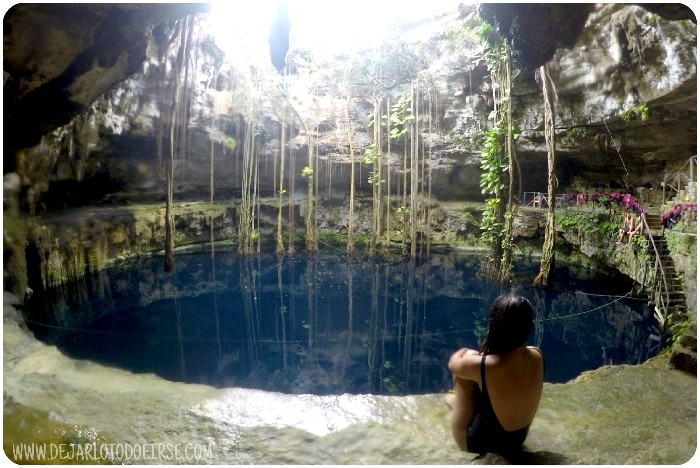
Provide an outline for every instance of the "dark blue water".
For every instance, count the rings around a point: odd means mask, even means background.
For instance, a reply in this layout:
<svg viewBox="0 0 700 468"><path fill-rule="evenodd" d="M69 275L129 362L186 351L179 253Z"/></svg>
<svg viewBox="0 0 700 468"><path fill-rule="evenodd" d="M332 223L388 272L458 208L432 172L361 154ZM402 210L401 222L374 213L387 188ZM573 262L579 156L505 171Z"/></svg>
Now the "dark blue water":
<svg viewBox="0 0 700 468"><path fill-rule="evenodd" d="M161 258L146 259L89 276L81 281L52 291L29 312L26 321L39 339L55 345L66 354L141 373L153 373L170 380L224 387L238 386L290 393L337 394L347 393L410 394L440 392L452 387L446 363L452 352L463 346L477 348L485 331L490 303L505 289L480 275L481 256L458 254L438 254L416 263L401 259L348 257L343 253L321 253L311 258L303 254L280 257L269 255L242 258L231 252L202 252L177 256L175 272L163 274ZM515 287L532 302L537 320L529 343L541 347L546 357L546 382L566 382L583 372L606 364L637 363L651 357L653 323L645 319L647 302L631 293L634 284L624 276L558 265L555 291L546 291L528 286L539 268L539 263L517 260Z"/></svg>

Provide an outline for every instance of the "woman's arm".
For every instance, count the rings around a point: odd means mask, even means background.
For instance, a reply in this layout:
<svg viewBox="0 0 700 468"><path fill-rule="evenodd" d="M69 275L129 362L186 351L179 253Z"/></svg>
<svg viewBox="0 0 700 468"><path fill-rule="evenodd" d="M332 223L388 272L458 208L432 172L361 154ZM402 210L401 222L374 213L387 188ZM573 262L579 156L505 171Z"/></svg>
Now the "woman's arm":
<svg viewBox="0 0 700 468"><path fill-rule="evenodd" d="M453 353L448 362L448 367L452 374L458 377L476 382L480 382L480 372L481 354L476 350L467 348L463 348Z"/></svg>

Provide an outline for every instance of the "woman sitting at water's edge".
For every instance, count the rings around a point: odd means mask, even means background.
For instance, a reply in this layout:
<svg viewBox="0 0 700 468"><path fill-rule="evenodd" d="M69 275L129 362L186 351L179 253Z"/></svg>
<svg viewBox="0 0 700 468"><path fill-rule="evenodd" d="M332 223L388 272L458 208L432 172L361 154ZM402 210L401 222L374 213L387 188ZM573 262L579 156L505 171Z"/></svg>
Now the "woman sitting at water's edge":
<svg viewBox="0 0 700 468"><path fill-rule="evenodd" d="M505 294L498 297L492 305L488 330L480 351L464 348L454 353L449 360L448 366L453 376L454 393L446 396L447 402L453 410L451 420L452 432L458 446L463 450L476 453L508 453L520 451L538 408L542 392L544 377L544 360L540 349L526 345L533 323L532 307L526 298L512 294Z"/></svg>

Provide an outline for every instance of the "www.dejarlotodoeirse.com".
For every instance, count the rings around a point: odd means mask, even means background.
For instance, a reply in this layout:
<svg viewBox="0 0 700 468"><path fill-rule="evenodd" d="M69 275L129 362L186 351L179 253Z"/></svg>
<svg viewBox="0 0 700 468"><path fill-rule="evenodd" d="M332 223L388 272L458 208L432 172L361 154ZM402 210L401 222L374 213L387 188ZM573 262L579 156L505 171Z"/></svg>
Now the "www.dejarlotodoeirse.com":
<svg viewBox="0 0 700 468"><path fill-rule="evenodd" d="M64 444L48 443L17 443L12 445L12 455L15 461L32 461L37 462L48 461L62 461L104 462L153 461L162 461L193 462L213 459L213 451L211 445L207 445L195 443L147 443L141 444L119 443L93 443L68 443Z"/></svg>

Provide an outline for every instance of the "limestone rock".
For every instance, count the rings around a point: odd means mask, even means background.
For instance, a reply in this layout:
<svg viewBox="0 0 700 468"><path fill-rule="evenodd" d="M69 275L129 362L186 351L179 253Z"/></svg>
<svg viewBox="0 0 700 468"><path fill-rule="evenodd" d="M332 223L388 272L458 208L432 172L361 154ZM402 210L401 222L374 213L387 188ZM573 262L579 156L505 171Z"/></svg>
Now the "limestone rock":
<svg viewBox="0 0 700 468"><path fill-rule="evenodd" d="M670 363L673 368L685 371L697 375L697 324L695 321L686 332L678 340L672 349L670 359Z"/></svg>

